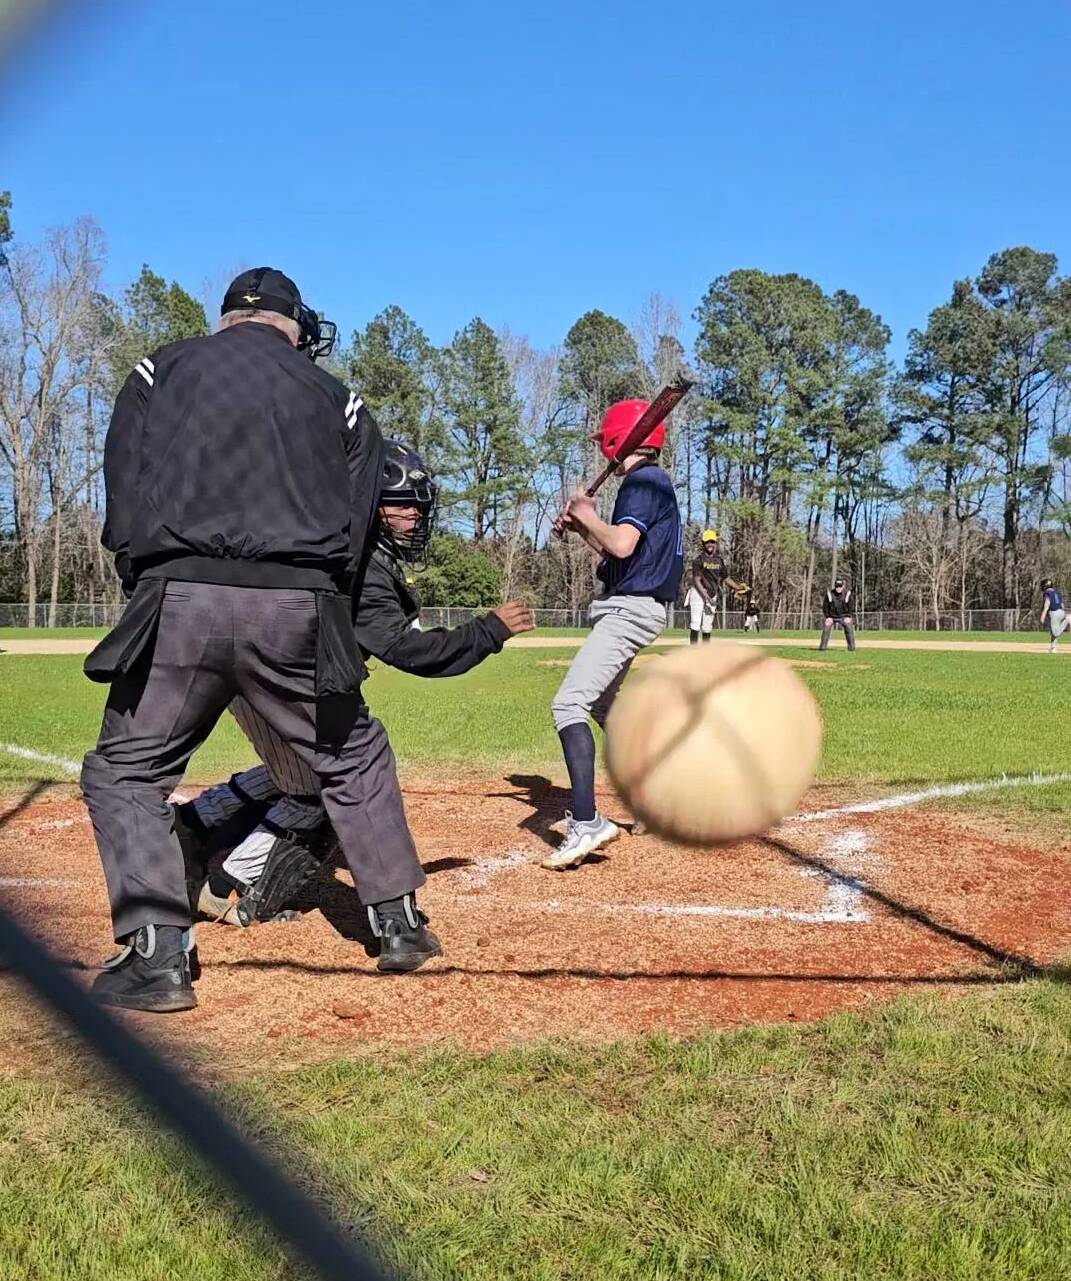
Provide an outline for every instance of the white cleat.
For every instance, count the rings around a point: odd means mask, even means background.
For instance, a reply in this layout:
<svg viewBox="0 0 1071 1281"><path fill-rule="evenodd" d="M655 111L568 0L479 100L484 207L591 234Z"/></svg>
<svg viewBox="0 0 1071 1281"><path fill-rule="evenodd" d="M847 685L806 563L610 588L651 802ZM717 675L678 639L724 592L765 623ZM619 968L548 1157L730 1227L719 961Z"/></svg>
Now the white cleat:
<svg viewBox="0 0 1071 1281"><path fill-rule="evenodd" d="M588 821L577 821L567 812L566 819L566 834L561 844L542 860L542 867L554 870L564 870L577 866L593 851L615 840L620 836L621 830L614 822L596 813L595 819Z"/></svg>

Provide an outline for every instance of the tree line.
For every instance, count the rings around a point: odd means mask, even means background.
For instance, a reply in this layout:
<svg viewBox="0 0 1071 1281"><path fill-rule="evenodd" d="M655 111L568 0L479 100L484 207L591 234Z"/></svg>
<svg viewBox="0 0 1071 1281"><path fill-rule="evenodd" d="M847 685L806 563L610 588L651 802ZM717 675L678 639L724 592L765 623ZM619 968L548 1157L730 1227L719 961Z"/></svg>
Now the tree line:
<svg viewBox="0 0 1071 1281"><path fill-rule="evenodd" d="M581 315L554 348L540 349L519 333L472 318L441 348L399 306L387 305L330 358L335 372L360 392L388 434L402 436L424 454L442 485L442 520L422 582L426 603L476 606L522 594L541 607L577 609L593 594L591 555L575 540L552 539L548 524L571 490L602 463L590 439L607 405L626 397L648 397L682 371L697 384L671 419L664 459L678 492L692 547L704 527L717 529L734 576L745 579L779 626L804 619L834 574L846 575L868 610L911 608L936 618L943 612L1030 606L1043 573L1064 576L1071 567L1071 285L1052 254L1016 246L994 254L909 334L901 367L889 358L890 331L879 315L846 290L827 292L805 276L740 269L715 278L693 311L694 339L686 349L681 313L660 295L648 297L631 323L594 308ZM104 292L105 248L100 230L87 218L28 244L13 233L10 196L0 192L0 599L57 603L116 599L115 575L100 548L103 440L114 394L141 355L171 340L210 332L205 307L188 290L146 268L115 298Z"/></svg>

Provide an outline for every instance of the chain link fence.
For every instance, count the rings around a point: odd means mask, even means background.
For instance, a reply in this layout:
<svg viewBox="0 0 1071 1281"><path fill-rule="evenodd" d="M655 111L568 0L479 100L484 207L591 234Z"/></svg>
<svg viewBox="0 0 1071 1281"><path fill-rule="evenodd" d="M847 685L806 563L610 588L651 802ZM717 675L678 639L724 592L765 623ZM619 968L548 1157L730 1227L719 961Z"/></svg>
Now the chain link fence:
<svg viewBox="0 0 1071 1281"><path fill-rule="evenodd" d="M1023 609L978 609L937 614L914 610L868 610L854 618L858 631L935 631L1016 632L1036 630L1038 611ZM759 630L821 630L823 619L822 611L810 611L801 618L799 611L788 614L759 613ZM575 609L537 609L533 611L537 628L550 629L578 629L587 627L587 606ZM421 615L422 626L454 627L486 611L455 607L442 608L425 608ZM742 610L717 611L716 626L722 629L744 630L744 614ZM677 607L673 612L672 627L687 630L689 625L689 612Z"/></svg>
<svg viewBox="0 0 1071 1281"><path fill-rule="evenodd" d="M941 613L913 610L866 610L855 617L857 631L1016 632L1036 630L1038 611L1031 609L975 609ZM13 628L110 628L118 621L124 602L94 602L58 604L53 612L48 604L39 604L32 609L24 603L0 603L0 627ZM822 612L813 610L802 618L798 611L783 614L759 613L760 630L821 630ZM535 609L536 627L550 629L581 629L587 627L587 606L574 609ZM455 627L487 611L485 609L448 607L423 609L421 623L427 627ZM718 610L716 624L720 629L743 630L744 618L742 610ZM673 628L688 629L688 611L677 607L673 612Z"/></svg>

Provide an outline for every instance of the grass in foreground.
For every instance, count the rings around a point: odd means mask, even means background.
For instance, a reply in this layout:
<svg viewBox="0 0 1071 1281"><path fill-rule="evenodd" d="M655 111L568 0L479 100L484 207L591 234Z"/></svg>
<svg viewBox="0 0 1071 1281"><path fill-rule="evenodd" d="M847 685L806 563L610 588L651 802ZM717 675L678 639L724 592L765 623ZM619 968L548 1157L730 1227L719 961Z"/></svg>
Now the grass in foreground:
<svg viewBox="0 0 1071 1281"><path fill-rule="evenodd" d="M288 1165L324 1188L343 1222L373 1231L404 1276L475 1281L614 1281L859 1279L1060 1281L1071 1274L1071 1084L1068 1079L1071 989L1059 980L979 990L954 1001L935 994L900 1002L869 1017L838 1016L817 1026L735 1030L683 1042L656 1040L593 1049L544 1046L473 1058L450 1050L329 1065L230 1089L229 1100L250 1125L269 1125ZM179 1276L205 1281L256 1281L294 1276L278 1252L131 1106L25 1081L0 1083L1 1276L39 1281L136 1281Z"/></svg>
<svg viewBox="0 0 1071 1281"><path fill-rule="evenodd" d="M1071 661L1047 655L864 650L849 656L842 648L822 656L822 665L799 669L824 709L826 736L819 778L911 790L938 783L1067 770L1069 756L1056 709L1071 705ZM464 677L438 681L418 680L377 664L365 690L371 706L387 725L403 770L431 772L470 768L502 774L517 771L563 777L558 743L549 714L550 701L571 657L560 650L513 650L500 655ZM1 661L0 741L78 761L97 733L104 690L83 679L79 657L28 656ZM191 780L216 779L253 761L251 749L227 717L191 763ZM1057 812L1071 805L1071 784L986 793L957 804ZM0 750L0 786L17 787L37 777L71 778L62 767L17 758ZM818 656L785 649L785 658L817 662Z"/></svg>

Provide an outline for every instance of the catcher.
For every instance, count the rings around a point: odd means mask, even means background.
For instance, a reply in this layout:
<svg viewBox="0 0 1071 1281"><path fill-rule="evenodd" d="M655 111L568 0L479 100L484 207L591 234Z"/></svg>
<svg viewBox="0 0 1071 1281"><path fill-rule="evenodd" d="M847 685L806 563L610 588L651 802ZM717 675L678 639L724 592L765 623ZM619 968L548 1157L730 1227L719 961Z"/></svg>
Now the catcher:
<svg viewBox="0 0 1071 1281"><path fill-rule="evenodd" d="M231 710L265 762L177 808L176 825L186 851L192 903L201 917L243 926L284 915L306 882L319 870L334 844L315 785L283 743L241 703ZM375 545L367 566L357 604L355 631L361 651L405 672L430 677L458 676L500 650L508 637L532 629L532 611L522 602L510 602L456 629L420 629L420 599L407 568L424 562L437 510L437 487L421 457L400 440L385 441L384 477L374 533ZM206 851L228 833L246 836L206 877ZM393 839L411 840L400 804L396 832L379 832L386 845Z"/></svg>

